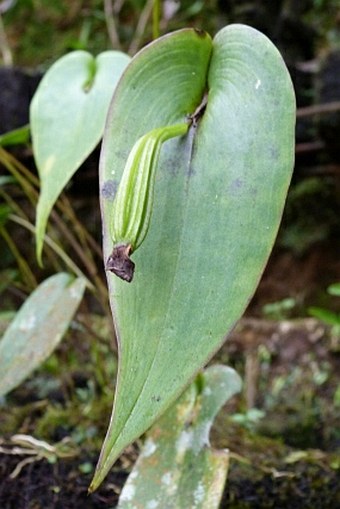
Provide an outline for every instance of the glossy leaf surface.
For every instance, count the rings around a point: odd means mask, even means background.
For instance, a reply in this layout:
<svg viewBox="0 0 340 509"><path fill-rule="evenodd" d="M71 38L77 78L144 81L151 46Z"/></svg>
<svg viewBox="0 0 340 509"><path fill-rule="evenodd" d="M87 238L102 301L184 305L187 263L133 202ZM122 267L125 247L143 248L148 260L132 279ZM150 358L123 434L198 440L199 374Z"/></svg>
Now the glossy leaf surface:
<svg viewBox="0 0 340 509"><path fill-rule="evenodd" d="M70 274L60 273L47 279L30 295L17 313L0 341L0 395L4 395L16 387L36 369L53 351L59 343L68 327L73 316L82 298L85 288L85 280L80 278L75 279Z"/></svg>
<svg viewBox="0 0 340 509"><path fill-rule="evenodd" d="M229 461L229 454L227 450L214 450L209 447L209 433L215 417L226 401L241 389L241 380L235 371L225 366L214 365L206 369L196 382L192 384L176 404L171 407L151 429L137 461L121 493L118 509L143 509L149 507L164 509L177 509L181 508L192 509L217 509L223 492Z"/></svg>
<svg viewBox="0 0 340 509"><path fill-rule="evenodd" d="M256 30L242 25L230 25L219 32L212 42L207 35L190 30L179 31L160 39L140 52L132 61L118 85L110 111L101 158L101 201L104 230L104 257L108 257L112 248L109 229L113 195L129 152L136 139L153 128L182 121L197 108L208 90L208 103L196 129L193 125L186 137L168 141L163 146L155 185L154 206L148 236L133 258L136 265L134 282L129 285L108 274L110 296L120 349L120 360L114 410L92 487L97 487L124 447L145 431L171 405L195 374L213 355L242 314L256 287L269 255L277 232L292 171L294 154L295 101L290 77L278 51L268 39Z"/></svg>
<svg viewBox="0 0 340 509"><path fill-rule="evenodd" d="M59 195L75 172L99 142L103 134L105 120L112 95L118 80L130 60L127 55L114 51L106 51L95 58L85 51L75 51L58 60L47 72L41 82L32 100L30 111L30 122L35 160L38 168L41 185L41 192L38 204L36 224L37 254L40 260L44 234L49 214Z"/></svg>

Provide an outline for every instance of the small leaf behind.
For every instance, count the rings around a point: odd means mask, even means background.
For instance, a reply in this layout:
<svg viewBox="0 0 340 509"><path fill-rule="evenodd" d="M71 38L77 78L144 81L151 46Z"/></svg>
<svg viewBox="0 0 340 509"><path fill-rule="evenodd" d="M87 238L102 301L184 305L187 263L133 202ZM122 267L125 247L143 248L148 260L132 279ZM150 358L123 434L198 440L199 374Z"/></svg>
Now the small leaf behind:
<svg viewBox="0 0 340 509"><path fill-rule="evenodd" d="M142 451L122 491L117 509L129 509L133 507L172 509L199 509L204 508L217 509L222 495L228 467L229 456L227 450L219 451L209 448L209 434L214 418L226 401L241 389L241 380L235 371L225 366L216 365L208 368L202 375L202 389L200 393L197 384L193 383L175 405L171 407L149 432Z"/></svg>
<svg viewBox="0 0 340 509"><path fill-rule="evenodd" d="M130 58L125 54L115 51L109 51L102 53L95 58L85 51L75 51L61 58L49 69L40 83L31 103L30 114L30 121L34 155L41 182L41 192L38 204L36 224L37 256L40 261L44 235L49 214L59 195L75 172L99 142L102 136L109 105L116 85Z"/></svg>
<svg viewBox="0 0 340 509"><path fill-rule="evenodd" d="M52 353L62 338L82 298L85 288L85 280L80 278L75 279L70 274L60 273L45 280L28 298L16 315L0 341L0 395L6 394L17 386Z"/></svg>

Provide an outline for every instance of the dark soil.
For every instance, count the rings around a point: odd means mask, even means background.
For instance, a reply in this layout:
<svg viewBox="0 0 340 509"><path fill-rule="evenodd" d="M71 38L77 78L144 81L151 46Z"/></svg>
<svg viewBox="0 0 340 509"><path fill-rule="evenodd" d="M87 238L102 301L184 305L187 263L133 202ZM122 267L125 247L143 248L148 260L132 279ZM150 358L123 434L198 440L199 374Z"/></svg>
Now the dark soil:
<svg viewBox="0 0 340 509"><path fill-rule="evenodd" d="M37 461L24 467L20 474L14 479L8 478L18 464L18 457L2 456L0 469L2 482L0 482L0 508L5 509L75 509L82 507L89 509L101 509L105 507L114 507L118 501L118 494L127 476L127 471L112 471L103 485L96 493L89 495L87 492L91 477L80 473L81 460L65 460L52 464L46 461ZM88 462L88 457L84 461Z"/></svg>
<svg viewBox="0 0 340 509"><path fill-rule="evenodd" d="M276 477L270 474L264 475L258 480L251 480L252 475L248 472L248 478L245 477L245 472L232 465L229 475L229 480L221 506L224 509L230 508L238 509L337 509L340 504L340 487L339 476L336 472L328 470L316 465L303 464L294 470L291 478L288 474Z"/></svg>

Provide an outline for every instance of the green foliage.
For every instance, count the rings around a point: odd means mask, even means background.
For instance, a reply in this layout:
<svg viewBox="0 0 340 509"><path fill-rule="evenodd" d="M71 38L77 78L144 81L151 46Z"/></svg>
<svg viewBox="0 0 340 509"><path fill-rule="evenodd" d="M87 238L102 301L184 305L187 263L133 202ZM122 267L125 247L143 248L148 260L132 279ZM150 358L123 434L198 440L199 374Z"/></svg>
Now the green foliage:
<svg viewBox="0 0 340 509"><path fill-rule="evenodd" d="M107 47L108 39L105 24L105 19L102 12L103 4L102 0L91 0L87 3L85 8L82 2L65 0L21 0L13 5L4 15L4 19L6 30L15 47L14 59L17 64L28 66L38 66L45 65L62 56L71 49L84 49L96 53Z"/></svg>
<svg viewBox="0 0 340 509"><path fill-rule="evenodd" d="M234 422L239 424L246 429L250 430L254 429L259 422L265 417L265 412L257 408L251 408L244 413L236 413L232 415L231 420Z"/></svg>
<svg viewBox="0 0 340 509"><path fill-rule="evenodd" d="M7 221L8 219L8 217L11 211L9 207L5 204L0 204L0 229L2 228Z"/></svg>
<svg viewBox="0 0 340 509"><path fill-rule="evenodd" d="M335 283L331 285L327 288L327 291L330 295L340 297L340 283Z"/></svg>
<svg viewBox="0 0 340 509"><path fill-rule="evenodd" d="M278 161L268 153L273 146L268 131L291 133L292 116L277 120L286 103L291 114L293 109L287 76L276 58L272 47L263 45L264 69L260 56L251 43L238 54L234 46L226 44L226 82L230 78L228 86L218 81L220 64L224 71L224 59L213 56L218 45L215 40L212 44L212 63L216 72L211 71L208 50L200 62L203 51L190 51L194 72L203 65L200 86L192 86L193 77L175 68L173 81L157 74L171 70L171 53L145 51L145 61L139 55L134 61L130 76L122 83L111 117L105 144L109 157L117 150L112 160L102 161L102 171L111 178L102 180L102 200L111 198L134 141L152 128L187 120L187 116L198 106L207 86L209 90L208 108L188 136L163 147L156 182L157 193L150 234L136 260L139 275L136 288L128 289L109 275L111 302L116 314L123 355L117 395L118 409L114 419L123 436L126 417L127 431L117 450L139 433L163 411L222 341L222 337L239 316L255 286L274 238L288 179L289 165L284 156ZM23 17L18 30L10 31L13 40L26 61L45 61L72 48L83 49L103 48L107 38L101 0L91 0L79 12L77 27L70 27L75 5L83 2L22 0L13 9ZM91 345L95 378L104 394L98 395L98 387L89 379L84 386L75 388L69 405L48 405L34 433L49 434L54 424L66 425L76 444L97 436L103 431L100 426L109 407L111 388L116 366L112 351L95 338ZM176 411L189 398L184 432L199 431L206 375L200 375L176 406L170 407L150 433L149 438L161 436L157 459L168 458L173 443L168 438L178 423ZM148 441L123 493L121 503L131 487L137 487L137 502L151 493L160 494L159 484L166 471L152 464L157 454L148 457ZM322 217L313 222L307 216L285 237L286 243L300 253L315 241L328 237L330 230L322 207ZM203 19L215 27L213 17L205 15L217 2L186 1L180 2L176 23L185 24L188 18L197 24ZM134 37L133 24L144 11L145 0L125 2L123 15L118 26L122 43L127 45ZM202 494L192 468L183 468L177 485L178 501L185 492L185 503L179 502L176 507L188 507L188 497ZM334 16L334 0L311 2L319 15L313 18L315 27ZM269 304L263 311L280 320L295 306L292 298ZM260 96L264 83L266 100L254 101L246 85L247 79L251 84L258 69L266 74L267 82L261 78ZM233 418L245 428L254 429L264 413L253 409ZM23 213L15 218L8 194L8 202L0 207L0 225L7 228L14 221L24 221ZM28 128L0 136L0 146L28 142ZM72 361L60 369L58 355L53 355L42 368L56 375L72 370ZM202 457L209 457L211 450L206 449L194 456L187 449L182 466L192 465L199 471ZM313 307L312 313L333 326L339 324L339 315L326 309ZM2 271L0 293L17 282L18 271ZM313 372L313 383L319 387L328 381L329 373L326 368ZM303 183L311 200L318 203L319 191L310 178ZM94 265L84 263L90 275L92 292L99 286ZM46 378L34 379L43 398L49 393ZM60 208L70 225L76 237L80 225L71 221L70 209ZM52 223L52 237L63 243L62 232ZM303 193L293 192L296 204L303 211ZM93 468L89 461L79 466L80 473L89 473ZM277 378L276 392L284 392L286 380ZM221 476L225 476L227 455L221 454ZM151 35L151 28L146 27L136 46ZM70 108L61 107L52 114L54 121ZM123 87L129 84L136 85L136 98ZM147 67L137 79L138 59ZM163 67L147 59L153 55L164 61ZM106 258L112 247L106 230ZM84 83L90 87L94 66L89 64L89 80ZM255 59L253 68L244 54L248 51ZM123 130L128 132L119 133L116 146L113 135L114 129ZM339 386L334 392L334 404L339 406ZM2 177L0 184L14 183L12 177ZM44 212L53 205L54 198L49 195ZM323 414L321 410L311 417L318 423ZM69 124L65 119L58 132L64 133ZM291 379L291 390L296 393L297 379ZM339 283L329 293L339 296ZM52 178L45 186L51 191L55 185ZM277 186L276 168L283 176ZM143 79L152 90L148 93L143 87ZM73 147L65 158L70 161L76 142ZM288 144L283 151L291 161ZM179 60L184 57L184 38ZM168 469L178 474L173 462ZM44 131L50 136L52 122ZM118 122L118 113L125 113L125 117ZM34 192L26 195L35 203ZM206 436L197 432L197 442ZM34 229L27 218L25 227ZM63 31L61 40L55 25ZM61 263L57 256L53 261L56 266ZM273 105L273 96L282 103ZM211 507L206 498L202 507ZM238 174L246 178L237 183ZM231 41L242 47L243 41ZM85 261L89 251L83 248ZM257 152L251 143L260 145ZM279 144L285 136L279 133ZM273 196L278 191L275 205ZM149 475L149 484L143 481ZM30 284L36 284L34 276Z"/></svg>
<svg viewBox="0 0 340 509"><path fill-rule="evenodd" d="M111 225L111 236L113 244L113 250L106 264L106 268L125 281L131 282L133 277L134 265L129 257L130 253L135 252L143 242L149 229L153 207L154 187L156 172L158 166L162 143L170 139L179 136L183 136L187 133L189 126L188 122L154 129L137 140L128 157L113 203Z"/></svg>
<svg viewBox="0 0 340 509"><path fill-rule="evenodd" d="M293 310L296 305L295 299L291 298L287 298L280 301L274 302L269 303L263 306L263 311L264 315L272 319L281 320L287 318L287 314L289 316L290 311Z"/></svg>
<svg viewBox="0 0 340 509"><path fill-rule="evenodd" d="M340 408L340 386L339 384L335 391L333 399L334 405L336 407Z"/></svg>
<svg viewBox="0 0 340 509"><path fill-rule="evenodd" d="M155 184L155 199L147 239L134 258L138 267L138 275L130 287L108 275L110 296L121 353L115 409L92 486L97 487L123 448L142 433L165 412L221 344L225 335L240 317L257 285L275 238L292 169L295 109L294 95L288 73L278 52L268 39L256 31L240 24L223 29L213 40L206 33L187 29L164 37L140 52L128 67L119 83L108 120L101 163L101 194L104 230L104 256L106 261L111 251L110 226L113 194L120 180L123 168L135 142L156 128L164 129L177 123L192 124L187 135L166 143L161 152L159 164L153 156L148 160L158 166ZM127 56L114 52L103 54L95 59L85 52L75 52L57 61L43 79L31 105L31 123L34 153L40 177L41 190L37 213L37 252L40 259L48 216L63 189L81 163L99 141L112 92L128 60ZM94 386L89 384L76 391L76 396L85 404L94 399ZM205 2L186 3L182 6L186 16L194 16L203 11ZM195 387L196 394L192 403L195 409L205 390L205 381L202 375ZM36 189L20 180L32 203L36 202ZM158 31L159 3L154 2L154 32ZM75 47L85 47L87 35L74 42ZM119 61L114 78L111 73L116 56ZM48 16L54 4L43 9ZM225 471L226 463L224 458L221 472ZM178 494L186 486L178 486Z"/></svg>
<svg viewBox="0 0 340 509"><path fill-rule="evenodd" d="M295 109L294 93L288 73L278 52L269 40L257 31L243 25L231 25L220 31L212 41L206 33L192 30L179 31L158 40L136 55L122 77L116 90L105 131L100 170L100 186L104 231L104 258L108 258L112 249L110 227L113 195L134 142L152 129L181 122L201 108L196 123L184 139L173 139L163 146L158 170L153 212L148 236L134 257L136 268L135 280L129 285L108 273L109 291L120 348L120 364L114 410L92 487L98 486L124 447L146 430L181 393L189 381L214 353L244 310L263 270L276 235L293 166ZM208 102L204 111L204 99L207 92Z"/></svg>
<svg viewBox="0 0 340 509"><path fill-rule="evenodd" d="M339 334L340 330L339 328L340 326L340 316L339 314L324 308L316 307L310 307L308 311L310 315L320 319L327 324L336 327ZM340 297L340 283L334 283L327 288L327 293L332 296Z"/></svg>
<svg viewBox="0 0 340 509"><path fill-rule="evenodd" d="M17 271L13 269L7 269L0 272L0 295L17 276Z"/></svg>
<svg viewBox="0 0 340 509"><path fill-rule="evenodd" d="M197 509L204 508L217 509L221 500L229 462L229 450L215 450L209 447L209 433L216 415L225 403L241 389L241 380L235 371L228 367L216 365L208 368L199 376L199 383L193 383L175 404L163 416L148 433L139 457L122 491L118 505L118 509L128 509L137 504L144 508L151 507L159 507L166 509L193 508Z"/></svg>
<svg viewBox="0 0 340 509"><path fill-rule="evenodd" d="M313 306L308 309L309 314L319 319L331 327L331 331L332 347L333 350L340 350L340 314L325 308L317 307ZM327 293L332 296L340 297L340 283L334 283L327 288Z"/></svg>
<svg viewBox="0 0 340 509"><path fill-rule="evenodd" d="M20 144L27 144L29 141L30 136L30 132L29 125L27 125L11 131L7 133L0 135L0 146L4 146L2 147Z"/></svg>
<svg viewBox="0 0 340 509"><path fill-rule="evenodd" d="M37 210L36 231L37 253L38 260L41 261L44 235L49 214L58 197L75 172L99 142L102 136L109 103L116 85L130 58L119 52L104 52L94 59L88 52L78 51L69 54L57 61L44 76L32 100L30 110L30 121L34 155L39 174L41 190Z"/></svg>
<svg viewBox="0 0 340 509"><path fill-rule="evenodd" d="M28 298L11 323L0 342L0 395L4 395L18 385L51 354L62 338L83 296L85 285L85 281L81 279L75 279L66 273L60 273L43 282Z"/></svg>
<svg viewBox="0 0 340 509"><path fill-rule="evenodd" d="M38 214L38 224L45 221L63 186L59 179L65 184L82 161L94 147L102 135L109 102L117 81L129 58L120 52L105 52L96 59L84 52L76 52L65 57L55 64L43 79L32 103L31 116L34 155L40 163L42 190L39 211L43 218ZM87 278L81 277L67 288L73 276L60 274L55 277L59 284L46 281L33 293L8 329L1 343L2 360L0 371L2 376L1 391L5 393L15 387L49 356L60 340L70 321L83 295L85 282L93 292L95 288ZM13 199L5 184L19 184L31 203L36 204L39 183L34 175L10 154L1 148L0 155L1 162L12 175L1 177L1 195L5 203L0 205L0 232L17 262L24 284L20 287L30 291L38 285L31 267L13 239L9 225L14 222L34 233L34 228L28 219L27 212L22 209L19 200ZM96 283L96 290L105 310L107 292L97 275L91 250L96 247L85 228L78 222L71 207L64 201L58 207L72 226L71 244L82 257L83 262ZM40 310L40 316L46 320L43 324L37 319L36 324L15 338L17 325L25 312L33 316L35 301L44 298L44 292L50 295L50 303L46 298L45 307ZM76 264L52 238L47 236L46 243L55 252L53 257L49 251L49 261L56 262L56 266L60 271L58 256L77 276L83 274ZM7 145L27 142L29 131L26 126L1 136L0 144ZM51 159L57 161L57 166L50 165L51 174L44 173L46 158L51 164ZM65 226L58 214L54 213L58 226L65 235ZM4 278L2 282L2 290L14 282ZM42 248L44 230L38 240L38 250Z"/></svg>
<svg viewBox="0 0 340 509"><path fill-rule="evenodd" d="M316 177L310 177L297 182L289 189L283 222L278 240L279 245L294 252L299 255L303 254L314 244L329 238L333 235L336 237L339 231L339 224L337 210L337 197L336 188L332 179Z"/></svg>
<svg viewBox="0 0 340 509"><path fill-rule="evenodd" d="M340 324L340 315L329 310L323 308L315 307L310 307L308 310L310 315L315 317L319 319L329 325L335 326L339 326Z"/></svg>

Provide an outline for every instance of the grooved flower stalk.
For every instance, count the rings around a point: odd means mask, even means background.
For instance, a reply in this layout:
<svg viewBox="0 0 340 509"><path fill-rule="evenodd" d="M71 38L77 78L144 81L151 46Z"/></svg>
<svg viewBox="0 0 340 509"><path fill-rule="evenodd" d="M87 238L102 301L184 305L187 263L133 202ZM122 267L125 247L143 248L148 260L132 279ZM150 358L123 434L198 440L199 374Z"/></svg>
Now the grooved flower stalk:
<svg viewBox="0 0 340 509"><path fill-rule="evenodd" d="M139 138L133 147L128 157L113 205L111 227L111 233L113 244L113 250L106 263L106 269L112 272L125 281L132 282L135 266L129 257L142 243L148 231L152 212L155 174L159 159L162 144L169 139L186 134L190 123L180 123L175 125L156 128Z"/></svg>

